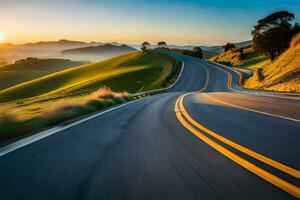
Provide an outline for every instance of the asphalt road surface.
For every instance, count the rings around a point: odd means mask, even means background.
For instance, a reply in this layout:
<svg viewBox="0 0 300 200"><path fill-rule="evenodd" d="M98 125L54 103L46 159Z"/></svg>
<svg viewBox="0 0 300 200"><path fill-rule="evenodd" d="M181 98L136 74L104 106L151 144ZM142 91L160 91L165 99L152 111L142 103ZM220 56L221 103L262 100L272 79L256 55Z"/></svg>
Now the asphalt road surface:
<svg viewBox="0 0 300 200"><path fill-rule="evenodd" d="M299 199L300 173L300 100L296 97L272 94L259 94L242 90L238 86L239 75L229 69L186 56L178 56L185 64L182 76L174 87L167 93L147 97L65 129L28 145L0 156L0 200L27 199L33 200L104 199L216 199L273 199Z"/></svg>

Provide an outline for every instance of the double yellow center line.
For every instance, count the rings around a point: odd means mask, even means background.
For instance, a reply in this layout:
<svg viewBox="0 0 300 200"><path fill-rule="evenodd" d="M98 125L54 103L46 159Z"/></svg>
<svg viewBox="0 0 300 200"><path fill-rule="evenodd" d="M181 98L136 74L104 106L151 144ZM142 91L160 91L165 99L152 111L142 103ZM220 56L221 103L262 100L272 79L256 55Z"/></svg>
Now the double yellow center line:
<svg viewBox="0 0 300 200"><path fill-rule="evenodd" d="M265 180L296 197L300 199L300 188L278 177L255 165L224 147L208 137L204 133L221 142L241 152L275 168L300 180L300 172L294 169L260 154L251 150L232 141L203 126L191 117L186 110L183 104L184 97L189 94L185 94L180 96L177 100L175 104L175 111L177 118L182 125L191 132L204 142L222 154L243 167L257 175Z"/></svg>

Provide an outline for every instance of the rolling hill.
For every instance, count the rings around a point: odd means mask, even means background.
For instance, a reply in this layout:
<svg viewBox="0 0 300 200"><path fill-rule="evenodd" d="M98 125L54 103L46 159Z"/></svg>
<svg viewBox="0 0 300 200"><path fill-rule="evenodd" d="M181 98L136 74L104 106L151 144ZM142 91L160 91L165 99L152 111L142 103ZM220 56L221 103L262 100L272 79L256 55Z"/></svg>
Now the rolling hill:
<svg viewBox="0 0 300 200"><path fill-rule="evenodd" d="M140 52L132 52L100 62L80 66L64 70L11 87L0 92L0 102L12 101L27 98L34 97L34 100L41 99L51 99L68 97L89 94L104 85L109 87L114 91L125 91L133 93L139 91L157 88L160 88L171 71L175 61L173 58L153 52L149 52L144 54Z"/></svg>
<svg viewBox="0 0 300 200"><path fill-rule="evenodd" d="M81 65L86 64L86 62L77 62L69 60L63 59L28 59L26 60L18 61L14 64L7 65L0 67L0 90L28 81L47 75L58 71L70 68Z"/></svg>
<svg viewBox="0 0 300 200"><path fill-rule="evenodd" d="M99 60L110 57L129 52L136 51L136 49L132 47L122 44L124 45L103 44L105 45L91 46L85 47L65 50L61 52L62 55L72 59L81 60L90 60L94 61Z"/></svg>

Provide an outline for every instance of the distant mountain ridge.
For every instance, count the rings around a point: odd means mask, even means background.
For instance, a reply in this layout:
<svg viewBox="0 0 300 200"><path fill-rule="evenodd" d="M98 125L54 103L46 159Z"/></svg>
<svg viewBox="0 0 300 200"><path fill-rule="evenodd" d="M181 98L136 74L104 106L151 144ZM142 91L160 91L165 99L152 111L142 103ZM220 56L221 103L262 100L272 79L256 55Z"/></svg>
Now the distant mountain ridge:
<svg viewBox="0 0 300 200"><path fill-rule="evenodd" d="M86 60L95 61L106 58L114 56L125 53L136 51L136 49L125 44L121 45L105 44L100 45L84 47L72 49L64 50L60 54L64 57L70 58L72 59L73 57L82 60Z"/></svg>
<svg viewBox="0 0 300 200"><path fill-rule="evenodd" d="M63 50L61 53L64 54L95 54L111 52L111 51L122 52L136 51L136 49L127 45L121 45L103 44L104 45L91 46L78 48L72 49Z"/></svg>
<svg viewBox="0 0 300 200"><path fill-rule="evenodd" d="M16 44L18 45L8 43L0 44L0 59L4 60L9 63L12 63L17 60L23 59L28 57L49 58L60 58L61 55L60 52L67 49L79 48L84 47L95 46L103 44L104 43L98 42L85 42L68 40L62 39L63 40L55 41L43 41L34 43Z"/></svg>
<svg viewBox="0 0 300 200"><path fill-rule="evenodd" d="M33 48L38 47L55 47L64 46L76 46L80 47L85 46L98 45L103 43L99 42L93 42L95 41L89 42L74 41L70 40L63 39L56 41L43 41L32 43L16 44L6 43L0 44L0 49L3 48L7 48L26 47Z"/></svg>

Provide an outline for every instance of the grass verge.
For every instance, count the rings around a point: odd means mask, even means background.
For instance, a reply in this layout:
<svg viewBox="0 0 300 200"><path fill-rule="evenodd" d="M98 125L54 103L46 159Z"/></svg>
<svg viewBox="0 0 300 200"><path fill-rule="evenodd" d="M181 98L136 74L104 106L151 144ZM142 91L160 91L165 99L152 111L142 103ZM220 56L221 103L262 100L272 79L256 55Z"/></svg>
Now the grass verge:
<svg viewBox="0 0 300 200"><path fill-rule="evenodd" d="M38 115L34 117L29 117L19 109L8 106L4 106L0 107L0 142L1 142L15 138L30 132L32 132L57 123L75 118L82 116L119 104L127 102L133 99L131 95L126 92L113 92L109 87L103 87L89 95L83 98L79 99L68 100L60 101L54 103L49 107L44 110Z"/></svg>

